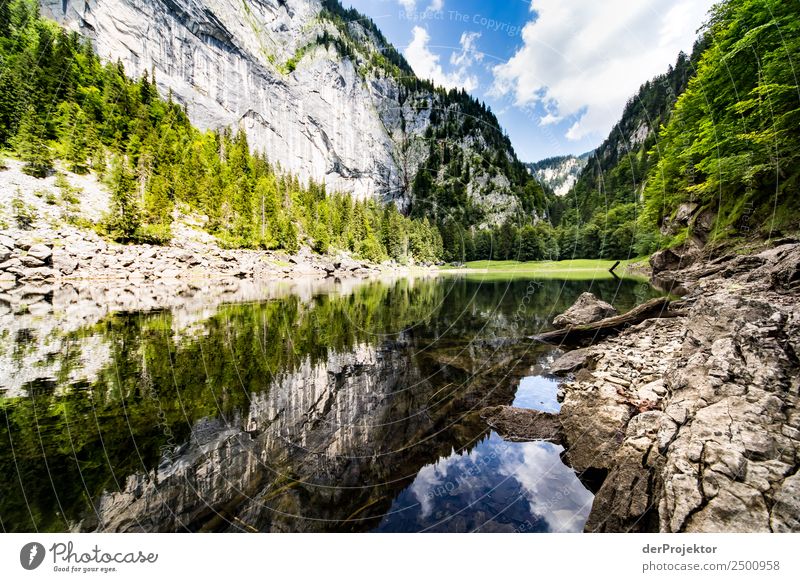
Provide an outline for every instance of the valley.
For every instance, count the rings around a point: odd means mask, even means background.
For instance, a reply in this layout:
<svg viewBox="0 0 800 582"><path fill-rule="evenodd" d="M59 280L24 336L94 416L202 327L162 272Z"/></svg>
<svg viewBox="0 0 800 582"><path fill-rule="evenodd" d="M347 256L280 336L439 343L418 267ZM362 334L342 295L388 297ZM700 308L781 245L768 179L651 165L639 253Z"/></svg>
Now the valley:
<svg viewBox="0 0 800 582"><path fill-rule="evenodd" d="M800 93L791 62L800 52L800 13L794 4L773 0L725 0L712 8L691 49L629 98L609 135L591 152L524 163L496 112L464 87L423 78L373 19L334 0L63 0L0 0L0 459L0 530L14 532L799 532L800 370L800 200L798 196ZM465 35L449 66L486 64L465 48L482 37ZM557 117L547 102L547 122L530 120L530 131L545 133Z"/></svg>

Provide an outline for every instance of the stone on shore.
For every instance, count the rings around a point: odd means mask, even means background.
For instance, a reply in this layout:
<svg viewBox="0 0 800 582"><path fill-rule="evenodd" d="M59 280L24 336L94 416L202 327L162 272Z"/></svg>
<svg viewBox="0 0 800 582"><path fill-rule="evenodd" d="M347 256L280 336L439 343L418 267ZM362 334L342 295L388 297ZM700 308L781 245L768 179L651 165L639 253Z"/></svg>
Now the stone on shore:
<svg viewBox="0 0 800 582"><path fill-rule="evenodd" d="M590 324L618 314L617 310L609 304L599 299L591 293L585 291L569 309L554 319L553 324L555 327L560 328Z"/></svg>
<svg viewBox="0 0 800 582"><path fill-rule="evenodd" d="M549 368L549 373L553 375L565 375L575 371L586 366L588 362L590 353L588 348L582 348L569 351L560 356Z"/></svg>

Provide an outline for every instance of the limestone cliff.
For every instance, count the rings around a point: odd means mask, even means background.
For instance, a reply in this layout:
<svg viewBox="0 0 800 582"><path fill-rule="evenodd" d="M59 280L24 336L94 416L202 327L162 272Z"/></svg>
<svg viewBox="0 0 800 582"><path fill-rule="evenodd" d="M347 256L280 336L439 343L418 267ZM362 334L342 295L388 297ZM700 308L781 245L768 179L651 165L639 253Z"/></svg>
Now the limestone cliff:
<svg viewBox="0 0 800 582"><path fill-rule="evenodd" d="M41 0L42 14L91 39L102 58L121 61L130 76L154 72L160 90L186 106L192 122L201 128L244 127L252 146L303 180L312 179L361 198L375 197L394 201L405 210L412 208L412 185L421 167L431 172L434 184L446 183L450 174L427 165L434 149L442 146L437 125L448 124L448 148L460 151L469 179L456 186L466 192L467 203L478 209L477 223L494 222L522 209L519 198L524 182L506 167L516 168L516 157L493 115L464 94L446 93L418 80L403 59L372 23L328 0ZM491 156L498 147L505 155Z"/></svg>

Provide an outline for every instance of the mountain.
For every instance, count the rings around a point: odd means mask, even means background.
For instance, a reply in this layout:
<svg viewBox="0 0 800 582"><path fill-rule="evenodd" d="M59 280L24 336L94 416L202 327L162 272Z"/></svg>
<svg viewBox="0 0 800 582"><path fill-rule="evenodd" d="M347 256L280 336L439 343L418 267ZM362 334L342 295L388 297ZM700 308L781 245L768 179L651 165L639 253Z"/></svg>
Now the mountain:
<svg viewBox="0 0 800 582"><path fill-rule="evenodd" d="M588 152L579 156L572 155L551 157L535 163L527 164L529 171L542 186L552 191L556 196L563 197L574 187L580 174L585 167L592 152Z"/></svg>
<svg viewBox="0 0 800 582"><path fill-rule="evenodd" d="M659 134L659 159L649 176L644 191L643 227L660 230L668 246L708 244L750 237L773 238L796 234L800 223L798 185L800 178L800 89L793 60L800 51L800 3L775 0L727 0L712 8L707 34L708 46L698 63L697 72L677 102L664 128Z"/></svg>
<svg viewBox="0 0 800 582"><path fill-rule="evenodd" d="M559 251L562 258L578 256L590 258L621 258L644 255L655 251L660 243L653 228L640 228L638 218L643 207L643 192L649 175L659 160L659 137L662 126L670 119L674 106L686 89L697 68L697 64L707 45L703 35L695 44L691 57L681 52L674 66L670 66L667 72L643 84L635 96L629 99L618 122L601 145L587 156L585 166L567 195L555 199L549 204L548 215L558 230Z"/></svg>
<svg viewBox="0 0 800 582"><path fill-rule="evenodd" d="M680 53L674 66L669 67L667 72L644 83L636 94L627 102L620 119L603 143L588 157L586 166L578 178L570 198L577 201L576 213L583 220L590 220L596 212L606 212L615 205L633 203L640 199L647 174L657 159L657 144L659 132L663 124L667 122L678 98L685 90L696 69L697 63L706 45L702 38L696 42L691 56Z"/></svg>
<svg viewBox="0 0 800 582"><path fill-rule="evenodd" d="M521 212L535 220L545 197L530 180L492 112L462 91L445 91L417 78L403 57L390 45L372 21L353 10L344 10L337 0L155 0L144 2L137 0L41 0L42 14L91 39L100 57L121 63L132 77L151 71L162 96L168 94L185 107L191 122L201 129L244 128L251 148L265 154L273 164L305 181L324 183L327 189L352 193L356 198L392 201L407 213L477 225L496 223Z"/></svg>

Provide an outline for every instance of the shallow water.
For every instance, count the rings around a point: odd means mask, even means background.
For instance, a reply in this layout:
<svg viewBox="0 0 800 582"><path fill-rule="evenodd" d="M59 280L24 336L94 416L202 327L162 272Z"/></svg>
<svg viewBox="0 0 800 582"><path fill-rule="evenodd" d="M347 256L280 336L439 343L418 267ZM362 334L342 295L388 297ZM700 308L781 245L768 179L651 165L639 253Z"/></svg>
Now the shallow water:
<svg viewBox="0 0 800 582"><path fill-rule="evenodd" d="M557 353L524 338L550 328L548 323L587 289L624 310L657 294L649 286L633 281L484 280L474 277L448 277L338 284L332 282L285 285L235 283L221 290L192 284L175 289L72 287L27 292L37 303L0 317L0 526L5 531L125 530L129 531L581 531L593 497L560 458L561 447L548 443L508 443L487 429L476 414L485 406L505 404L557 412L557 382L540 371Z"/></svg>

